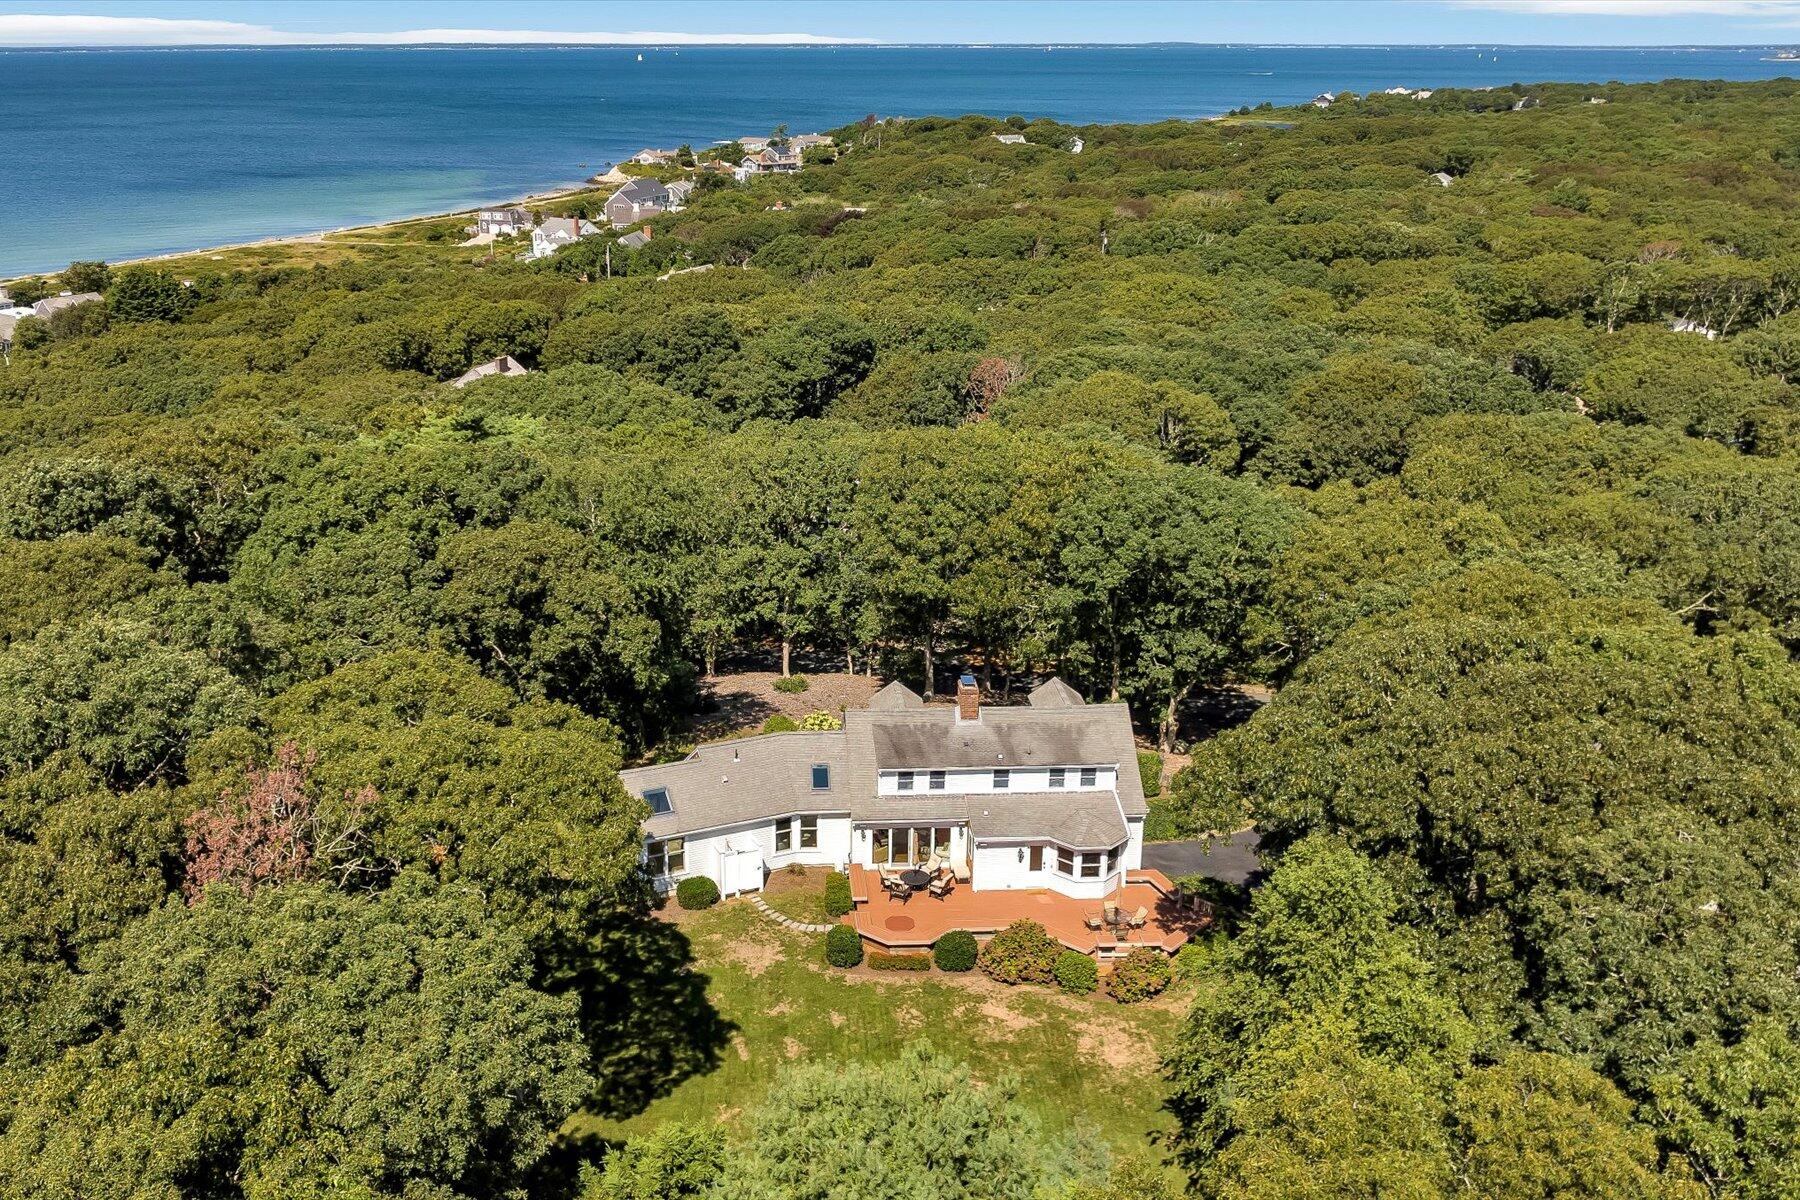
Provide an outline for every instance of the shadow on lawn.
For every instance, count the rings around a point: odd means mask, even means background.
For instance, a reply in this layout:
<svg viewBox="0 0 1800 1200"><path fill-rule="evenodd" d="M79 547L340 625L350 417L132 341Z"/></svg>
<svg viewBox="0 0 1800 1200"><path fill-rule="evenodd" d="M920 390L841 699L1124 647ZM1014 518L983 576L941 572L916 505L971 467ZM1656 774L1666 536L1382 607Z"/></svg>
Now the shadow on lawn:
<svg viewBox="0 0 1800 1200"><path fill-rule="evenodd" d="M714 1070L737 1027L714 1008L707 995L709 977L694 969L690 939L676 926L651 915L625 912L606 919L596 934L587 966L578 973L574 990L581 999L581 1018L598 1084L585 1107L591 1113L615 1119L633 1116L691 1076ZM540 1168L539 1195L572 1196L581 1161L599 1162L610 1143L596 1134L563 1135Z"/></svg>

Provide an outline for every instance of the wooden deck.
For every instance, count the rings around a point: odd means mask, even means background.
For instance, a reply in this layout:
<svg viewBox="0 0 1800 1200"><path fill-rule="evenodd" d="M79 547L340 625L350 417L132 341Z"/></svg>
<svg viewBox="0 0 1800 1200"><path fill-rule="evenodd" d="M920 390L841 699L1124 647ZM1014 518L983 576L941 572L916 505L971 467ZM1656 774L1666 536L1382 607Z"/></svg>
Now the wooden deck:
<svg viewBox="0 0 1800 1200"><path fill-rule="evenodd" d="M1143 945L1172 953L1211 922L1209 916L1177 904L1170 882L1156 871L1129 871L1125 887L1112 897L1126 913L1142 906L1149 910L1148 925L1120 939L1109 930L1088 930L1085 919L1101 914L1102 901L1074 899L1046 889L978 891L963 883L942 900L920 891L904 903L883 893L873 872L853 864L849 869L855 909L842 920L858 929L866 941L887 949L913 949L930 946L944 933L961 928L983 939L1019 919L1035 920L1067 948L1109 959Z"/></svg>

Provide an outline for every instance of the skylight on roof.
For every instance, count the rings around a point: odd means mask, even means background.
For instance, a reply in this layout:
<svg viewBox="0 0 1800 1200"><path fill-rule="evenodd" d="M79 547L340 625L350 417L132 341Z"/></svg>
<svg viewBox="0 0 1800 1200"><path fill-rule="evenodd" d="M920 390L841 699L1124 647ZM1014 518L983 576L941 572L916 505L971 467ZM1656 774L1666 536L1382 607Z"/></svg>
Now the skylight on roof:
<svg viewBox="0 0 1800 1200"><path fill-rule="evenodd" d="M653 815L665 815L672 812L672 805L666 788L657 787L648 789L644 793L644 800L649 806Z"/></svg>

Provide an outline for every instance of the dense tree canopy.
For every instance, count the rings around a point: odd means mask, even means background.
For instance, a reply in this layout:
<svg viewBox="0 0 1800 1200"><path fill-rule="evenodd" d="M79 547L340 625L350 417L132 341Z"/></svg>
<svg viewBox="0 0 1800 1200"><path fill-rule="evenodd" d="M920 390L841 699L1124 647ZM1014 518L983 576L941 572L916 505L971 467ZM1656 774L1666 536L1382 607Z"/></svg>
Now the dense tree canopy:
<svg viewBox="0 0 1800 1200"><path fill-rule="evenodd" d="M649 914L638 822L617 768L680 746L704 675L737 656L834 662L940 691L954 669L1008 694L1054 670L1090 696L1128 700L1148 741L1195 753L1157 817L1190 831L1257 821L1274 876L1202 982L1170 1055L1179 1164L1216 1196L1785 1197L1800 1105L1800 675L1800 271L1794 81L1461 88L1129 127L949 116L858 122L796 176L706 183L636 251L598 237L534 263L461 249L451 219L390 232L310 266L72 264L57 280L11 284L14 299L93 288L103 300L23 322L0 382L0 1174L27 1196L568 1195L576 1172L545 1165L551 1134L576 1107L624 1118L712 1063L727 1039L678 928ZM586 1176L601 1197L698 1194L728 1152L743 1196L830 1190L877 1144L958 1195L931 1155L950 1136L994 1194L1161 1197L1156 1163L1104 1170L922 1056L898 1106L933 1118L897 1132L858 1125L884 1078L799 1072L757 1125L637 1139ZM1275 688L1273 702L1217 738L1196 701L1245 681ZM445 382L504 352L531 370L453 390ZM823 1154L806 1105L843 1113ZM542 207L591 215L603 197L584 192Z"/></svg>

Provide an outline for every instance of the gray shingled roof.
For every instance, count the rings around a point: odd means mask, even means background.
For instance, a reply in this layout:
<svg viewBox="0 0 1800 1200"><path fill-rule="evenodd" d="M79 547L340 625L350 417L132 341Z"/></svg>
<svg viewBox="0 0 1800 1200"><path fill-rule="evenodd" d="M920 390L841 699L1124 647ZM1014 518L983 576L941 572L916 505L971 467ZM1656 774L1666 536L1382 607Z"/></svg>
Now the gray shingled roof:
<svg viewBox="0 0 1800 1200"><path fill-rule="evenodd" d="M1076 849L1108 849L1126 840L1127 828L1119 803L1111 791L1060 791L882 796L860 802L856 808L856 820L928 825L938 821L966 822L977 839L1049 838Z"/></svg>
<svg viewBox="0 0 1800 1200"><path fill-rule="evenodd" d="M850 812L853 807L843 770L845 738L841 731L770 734L705 745L678 763L636 768L621 772L621 778L630 793L641 797L645 789L661 786L668 790L673 811L649 817L644 827L649 836L662 837L772 818L794 812ZM809 773L814 762L831 765L832 787L828 793L813 792Z"/></svg>
<svg viewBox="0 0 1800 1200"><path fill-rule="evenodd" d="M1029 701L1032 706L1039 708L1065 708L1085 706L1086 701L1076 690L1058 677L1052 677L1032 691L1029 696Z"/></svg>
<svg viewBox="0 0 1800 1200"><path fill-rule="evenodd" d="M1043 837L1090 849L1113 845L1124 838L1124 816L1141 817L1147 813L1128 712L1123 703L1085 705L1067 685L1039 687L1030 706L983 706L978 722L958 723L954 705L927 705L900 683L881 689L868 709L847 711L843 731L772 734L702 746L682 762L626 770L620 776L634 796L656 786L668 788L673 812L649 819L644 828L651 836L671 836L802 812L848 812L856 821L967 821L977 837ZM877 796L879 769L1073 765L1117 764L1117 792L1078 792ZM832 767L832 787L826 795L811 791L810 767L823 762Z"/></svg>

